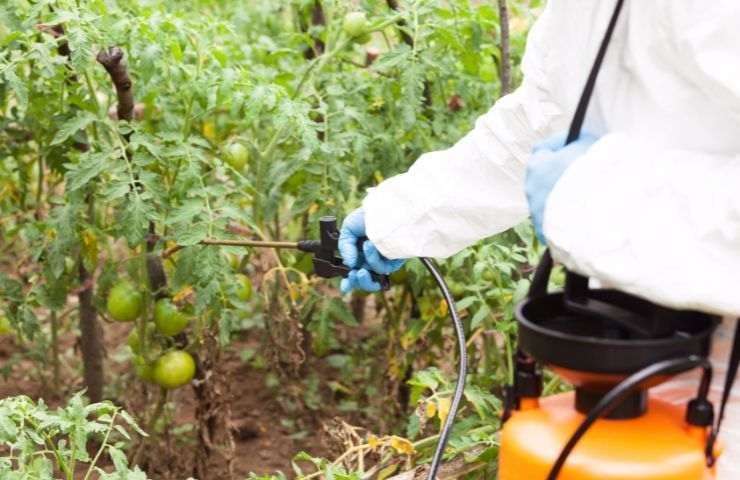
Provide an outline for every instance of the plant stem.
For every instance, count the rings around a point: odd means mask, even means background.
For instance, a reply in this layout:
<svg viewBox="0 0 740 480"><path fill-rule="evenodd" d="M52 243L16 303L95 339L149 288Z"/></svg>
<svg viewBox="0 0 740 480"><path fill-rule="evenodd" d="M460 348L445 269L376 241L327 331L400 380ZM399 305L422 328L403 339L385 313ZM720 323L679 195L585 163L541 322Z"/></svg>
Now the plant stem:
<svg viewBox="0 0 740 480"><path fill-rule="evenodd" d="M58 389L60 383L60 365L59 354L58 331L58 318L55 310L52 310L50 315L51 325L52 359L54 389Z"/></svg>
<svg viewBox="0 0 740 480"><path fill-rule="evenodd" d="M104 382L104 351L103 332L98 320L97 311L93 303L94 289L94 272L89 272L84 265L84 256L81 252L78 258L79 266L79 279L81 288L78 294L79 304L80 344L83 360L83 372L88 395L92 404L102 401ZM90 225L94 224L95 203L91 192L87 199L87 209L86 220Z"/></svg>
<svg viewBox="0 0 740 480"><path fill-rule="evenodd" d="M166 404L167 396L168 391L164 388L160 388L158 400L154 410L151 416L148 420L144 429L149 435L149 437L142 438L134 453L129 460L130 465L135 465L139 463L140 457L146 442L154 437L153 433L150 433L154 425L161 415Z"/></svg>
<svg viewBox="0 0 740 480"><path fill-rule="evenodd" d="M108 440L113 429L115 425L115 420L118 413L117 411L112 415L109 426L106 432L101 445L98 450L95 456L90 464L86 473L82 480L88 480L88 479L99 459L105 449L108 445Z"/></svg>
<svg viewBox="0 0 740 480"><path fill-rule="evenodd" d="M500 70L499 74L501 83L501 97L511 92L512 88L512 76L511 57L510 40L509 17L509 12L507 0L498 0L499 19L500 29L500 42L499 44L501 59L499 66Z"/></svg>

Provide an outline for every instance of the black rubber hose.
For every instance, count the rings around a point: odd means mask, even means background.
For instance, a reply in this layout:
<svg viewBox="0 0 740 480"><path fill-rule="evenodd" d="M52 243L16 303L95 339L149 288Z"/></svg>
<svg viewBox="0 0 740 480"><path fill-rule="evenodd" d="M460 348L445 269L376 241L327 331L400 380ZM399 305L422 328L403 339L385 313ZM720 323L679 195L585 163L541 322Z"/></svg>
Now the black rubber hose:
<svg viewBox="0 0 740 480"><path fill-rule="evenodd" d="M459 370L458 377L450 409L444 424L441 430L435 453L432 459L431 466L427 478L429 480L435 480L438 469L442 461L446 444L452 428L464 391L466 377L467 365L466 339L463 327L455 306L454 300L445 281L432 260L428 258L420 258L421 261L434 278L443 296L448 308L451 318L453 322L458 343L459 353Z"/></svg>
<svg viewBox="0 0 740 480"><path fill-rule="evenodd" d="M591 410L570 438L563 449L548 475L547 480L556 480L562 469L568 457L576 445L594 423L601 417L609 413L616 405L641 384L655 376L671 371L681 371L690 369L700 366L705 370L705 378L708 378L706 372L711 370L711 365L706 358L695 356L686 357L662 361L646 367L631 375L610 390ZM701 389L700 395L705 395L709 385Z"/></svg>

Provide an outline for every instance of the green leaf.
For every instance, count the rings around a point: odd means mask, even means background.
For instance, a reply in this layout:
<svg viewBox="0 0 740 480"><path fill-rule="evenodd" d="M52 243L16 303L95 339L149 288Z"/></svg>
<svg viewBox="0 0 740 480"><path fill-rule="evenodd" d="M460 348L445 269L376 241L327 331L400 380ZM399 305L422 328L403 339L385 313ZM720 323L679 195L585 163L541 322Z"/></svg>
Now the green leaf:
<svg viewBox="0 0 740 480"><path fill-rule="evenodd" d="M25 82L21 81L14 71L10 68L5 71L5 78L10 86L10 87L15 93L19 108L22 110L26 109L28 105L28 89Z"/></svg>
<svg viewBox="0 0 740 480"><path fill-rule="evenodd" d="M67 23L67 36L71 53L71 62L74 68L78 72L82 72L89 66L92 59L92 44L86 31L77 24L71 23Z"/></svg>
<svg viewBox="0 0 740 480"><path fill-rule="evenodd" d="M184 246L191 246L197 244L208 236L208 224L201 222L182 227L176 231L176 236L178 244Z"/></svg>
<svg viewBox="0 0 740 480"><path fill-rule="evenodd" d="M475 314L471 320L470 330L472 330L478 327L490 313L490 309L487 305L483 305Z"/></svg>
<svg viewBox="0 0 740 480"><path fill-rule="evenodd" d="M62 124L56 133L50 145L57 145L62 143L79 131L84 129L96 119L91 113L84 111L79 111L76 116L73 117Z"/></svg>
<svg viewBox="0 0 740 480"><path fill-rule="evenodd" d="M348 326L358 326L357 320L352 312L348 307L347 303L343 301L339 298L333 298L329 303L329 308L334 317L341 321L343 323Z"/></svg>
<svg viewBox="0 0 740 480"><path fill-rule="evenodd" d="M472 295L471 296L465 297L458 302L456 302L456 306L458 310L464 310L468 308L478 301L480 299L476 296Z"/></svg>
<svg viewBox="0 0 740 480"><path fill-rule="evenodd" d="M439 386L439 382L437 378L438 370L434 368L430 368L415 373L411 380L408 382L410 385L414 385L424 387L432 390L436 390Z"/></svg>
<svg viewBox="0 0 740 480"><path fill-rule="evenodd" d="M67 188L72 192L80 189L89 184L92 180L96 178L106 169L109 152L100 152L98 153L89 153L81 155L78 164L67 164L68 170L67 177Z"/></svg>
<svg viewBox="0 0 740 480"><path fill-rule="evenodd" d="M413 54L410 47L404 43L392 50L386 53L379 58L373 66L376 69L382 71L387 71L402 64L410 59Z"/></svg>

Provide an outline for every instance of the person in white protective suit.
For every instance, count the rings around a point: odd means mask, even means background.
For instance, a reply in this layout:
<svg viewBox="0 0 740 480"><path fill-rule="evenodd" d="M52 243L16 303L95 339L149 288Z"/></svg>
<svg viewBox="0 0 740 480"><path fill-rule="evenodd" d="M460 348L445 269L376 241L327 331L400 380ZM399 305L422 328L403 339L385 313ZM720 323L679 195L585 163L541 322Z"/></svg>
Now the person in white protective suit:
<svg viewBox="0 0 740 480"><path fill-rule="evenodd" d="M695 309L727 316L715 337L715 388L720 389L734 319L740 315L740 0L627 0L601 69L581 140L560 150L546 139L565 133L614 7L612 0L550 0L530 33L522 66L524 83L477 120L475 128L450 149L423 154L407 172L391 178L370 190L361 207L345 219L340 240L341 253L353 271L343 283L343 290L377 288L367 270L386 274L400 267L404 258L423 256L447 257L482 239L512 227L532 214L536 229L560 263L601 283L670 307ZM725 451L719 463L719 479L740 479L740 391L735 388L723 431ZM675 382L663 388L665 397L685 401ZM367 235L362 253L357 251L356 238Z"/></svg>

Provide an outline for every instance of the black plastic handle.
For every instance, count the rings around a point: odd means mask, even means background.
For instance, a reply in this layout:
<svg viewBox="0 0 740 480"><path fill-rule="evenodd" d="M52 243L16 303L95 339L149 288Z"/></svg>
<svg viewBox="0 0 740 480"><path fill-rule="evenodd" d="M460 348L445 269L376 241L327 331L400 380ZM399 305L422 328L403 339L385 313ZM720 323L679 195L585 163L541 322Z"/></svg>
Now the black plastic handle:
<svg viewBox="0 0 740 480"><path fill-rule="evenodd" d="M336 217L330 216L320 217L319 223L320 225L320 240L306 240L298 242L298 250L313 254L313 259L314 273L323 278L347 277L352 269L343 264L343 259L337 254L338 246L338 242L340 234L337 228ZM389 277L370 271L372 279L380 284L382 290L389 290L391 285ZM361 252L363 245L367 237L358 239L357 245Z"/></svg>

